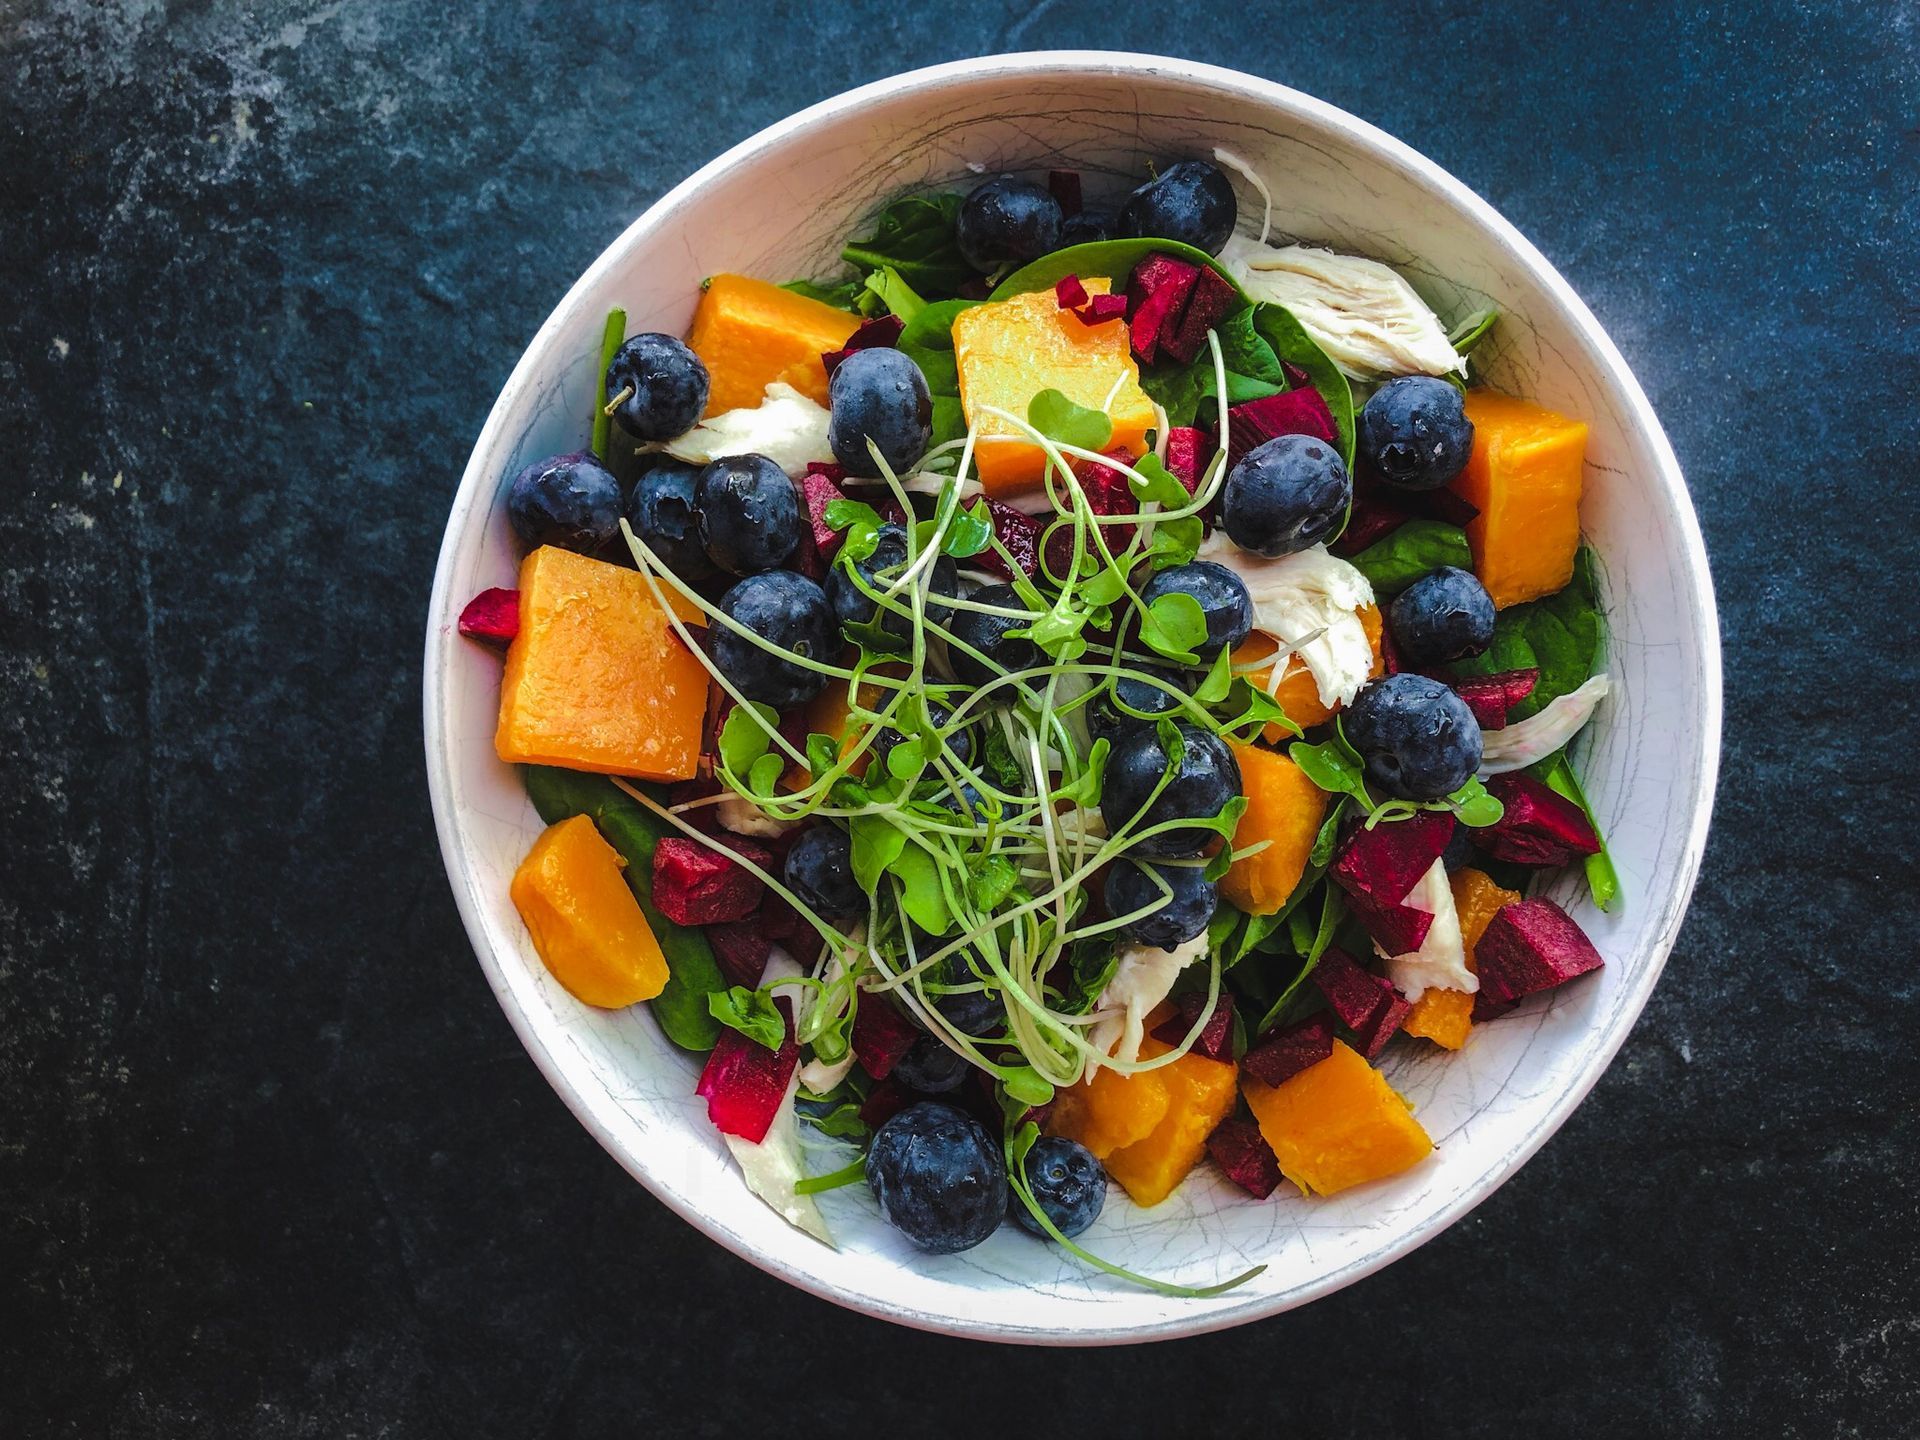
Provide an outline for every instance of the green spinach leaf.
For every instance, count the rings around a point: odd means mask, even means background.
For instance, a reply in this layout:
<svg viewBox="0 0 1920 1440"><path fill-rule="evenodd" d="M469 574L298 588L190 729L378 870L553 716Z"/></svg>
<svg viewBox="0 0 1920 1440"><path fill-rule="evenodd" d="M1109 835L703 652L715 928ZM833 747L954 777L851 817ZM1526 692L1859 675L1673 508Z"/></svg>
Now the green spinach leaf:
<svg viewBox="0 0 1920 1440"><path fill-rule="evenodd" d="M735 1030L769 1050L778 1051L785 1042L787 1033L786 1019L776 1007L771 996L764 991L733 986L707 995L708 1010L719 1023Z"/></svg>
<svg viewBox="0 0 1920 1440"><path fill-rule="evenodd" d="M1351 563L1364 574L1378 594L1394 595L1438 566L1453 566L1472 571L1472 556L1465 532L1456 526L1432 519L1411 519L1352 558Z"/></svg>
<svg viewBox="0 0 1920 1440"><path fill-rule="evenodd" d="M872 237L850 241L842 252L842 260L865 273L888 266L919 295L930 299L952 297L961 285L977 275L960 252L955 236L955 220L963 198L956 193L931 196L910 196L889 204L879 215Z"/></svg>

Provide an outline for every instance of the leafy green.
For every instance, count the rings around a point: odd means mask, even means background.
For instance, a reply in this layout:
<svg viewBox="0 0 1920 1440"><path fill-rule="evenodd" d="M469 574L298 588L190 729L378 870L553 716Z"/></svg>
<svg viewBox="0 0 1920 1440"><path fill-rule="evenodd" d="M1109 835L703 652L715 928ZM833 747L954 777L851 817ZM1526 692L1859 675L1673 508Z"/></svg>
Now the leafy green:
<svg viewBox="0 0 1920 1440"><path fill-rule="evenodd" d="M1214 257L1199 249L1169 240L1152 238L1139 238L1092 242L1049 253L1008 276L993 290L990 298L996 301L1053 287L1059 280L1070 274L1081 278L1104 277L1112 281L1112 291L1120 292L1137 264L1150 254L1163 254L1212 270L1226 280L1245 303L1252 301Z"/></svg>
<svg viewBox="0 0 1920 1440"><path fill-rule="evenodd" d="M1454 670L1463 675L1486 675L1514 669L1538 668L1541 676L1532 693L1509 711L1510 721L1528 718L1562 695L1573 692L1603 666L1605 650L1604 618L1599 605L1591 551L1583 548L1570 583L1551 597L1501 610L1496 622L1492 645L1481 655L1457 662Z"/></svg>
<svg viewBox="0 0 1920 1440"><path fill-rule="evenodd" d="M1035 395L1029 404L1027 419L1034 428L1057 443L1096 451L1104 449L1112 437L1112 420L1102 411L1080 406L1056 388L1046 388Z"/></svg>
<svg viewBox="0 0 1920 1440"><path fill-rule="evenodd" d="M1501 315L1497 308L1485 308L1471 313L1449 332L1448 340L1457 355L1467 355L1489 335Z"/></svg>
<svg viewBox="0 0 1920 1440"><path fill-rule="evenodd" d="M950 522L946 538L942 548L944 553L955 558L968 558L984 552L990 545L994 535L993 523L985 501L981 500L968 510L960 510Z"/></svg>
<svg viewBox="0 0 1920 1440"><path fill-rule="evenodd" d="M865 1158L864 1153L860 1158L837 1170L821 1175L802 1178L793 1185L796 1195L811 1195L859 1183L865 1179Z"/></svg>
<svg viewBox="0 0 1920 1440"><path fill-rule="evenodd" d="M1295 976L1272 1003L1258 1025L1251 1028L1256 1035L1264 1033L1285 1018L1289 1009L1329 947L1346 912L1344 900L1337 885L1323 880L1321 884L1322 902L1319 920L1310 937L1303 937L1305 944L1295 941L1295 948L1303 953L1303 962ZM1304 914L1304 909L1292 909L1289 921L1295 920Z"/></svg>
<svg viewBox="0 0 1920 1440"><path fill-rule="evenodd" d="M1311 782L1324 791L1353 797L1370 811L1374 805L1365 785L1364 763L1337 729L1331 739L1318 743L1296 742L1288 747L1288 755Z"/></svg>
<svg viewBox="0 0 1920 1440"><path fill-rule="evenodd" d="M751 701L747 706L737 706L729 713L719 735L718 754L724 766L736 774L744 777L758 760L769 752L771 742L770 731L779 724L779 714L771 706Z"/></svg>
<svg viewBox="0 0 1920 1440"><path fill-rule="evenodd" d="M876 297L885 308L904 323L911 321L916 315L926 308L928 303L890 266L882 266L866 277L864 288Z"/></svg>
<svg viewBox="0 0 1920 1440"><path fill-rule="evenodd" d="M778 1051L785 1042L787 1034L786 1021L767 992L735 985L707 995L707 1005L714 1019L770 1050Z"/></svg>
<svg viewBox="0 0 1920 1440"><path fill-rule="evenodd" d="M930 934L943 935L952 927L953 917L940 882L940 870L933 854L917 840L910 840L887 868L899 883L899 899L902 908L915 923Z"/></svg>
<svg viewBox="0 0 1920 1440"><path fill-rule="evenodd" d="M1310 382L1327 403L1335 425L1340 453L1349 470L1353 468L1355 452L1355 415L1351 385L1345 375L1286 307L1266 301L1254 307L1253 325L1280 361L1307 372Z"/></svg>
<svg viewBox="0 0 1920 1440"><path fill-rule="evenodd" d="M617 307L610 310L605 320L596 387L597 398L594 409L591 434L591 450L594 455L604 461L607 457L611 431L611 416L606 406L611 397L606 392L606 375L625 337L626 311Z"/></svg>
<svg viewBox="0 0 1920 1440"><path fill-rule="evenodd" d="M884 814L864 814L854 816L849 823L851 843L851 867L861 891L871 893L877 889L881 877L906 849L907 833L895 825Z"/></svg>
<svg viewBox="0 0 1920 1440"><path fill-rule="evenodd" d="M1393 596L1436 567L1449 566L1472 570L1472 556L1465 532L1458 527L1430 519L1411 519L1352 558L1351 563L1365 575L1377 593Z"/></svg>
<svg viewBox="0 0 1920 1440"><path fill-rule="evenodd" d="M851 279L835 282L818 282L802 278L784 283L779 287L840 309L861 313L861 299L870 294L863 280Z"/></svg>
<svg viewBox="0 0 1920 1440"><path fill-rule="evenodd" d="M881 211L871 237L850 241L841 252L844 262L864 272L889 267L918 294L929 298L948 298L976 274L959 250L955 236L955 222L963 197L955 193L930 196L911 196L892 202Z"/></svg>
<svg viewBox="0 0 1920 1440"><path fill-rule="evenodd" d="M1249 305L1224 319L1216 329L1226 373L1228 407L1284 391L1287 387L1286 376L1272 347L1254 325L1255 306ZM1189 425L1199 418L1202 402L1214 399L1218 379L1210 346L1206 348L1188 365L1162 364L1152 367L1142 379L1143 389L1168 412L1170 424Z"/></svg>
<svg viewBox="0 0 1920 1440"><path fill-rule="evenodd" d="M1091 1011L1117 969L1118 959L1115 943L1109 934L1075 939L1069 951L1067 969L1069 978L1067 988L1057 1007L1066 1015L1082 1015Z"/></svg>
<svg viewBox="0 0 1920 1440"><path fill-rule="evenodd" d="M979 302L955 299L927 304L908 320L895 347L915 362L927 380L934 407L934 429L930 445L939 445L962 437L967 429L960 399L952 327L955 316Z"/></svg>
<svg viewBox="0 0 1920 1440"><path fill-rule="evenodd" d="M1187 664L1198 663L1198 648L1205 644L1207 634L1205 614L1195 597L1181 592L1170 592L1156 597L1148 606L1142 617L1139 631L1142 642L1163 656Z"/></svg>
<svg viewBox="0 0 1920 1440"><path fill-rule="evenodd" d="M1601 851L1585 858L1584 867L1590 893L1597 907L1604 911L1612 908L1620 893L1620 880L1590 804L1564 750L1529 769L1558 794L1580 806L1601 843Z"/></svg>

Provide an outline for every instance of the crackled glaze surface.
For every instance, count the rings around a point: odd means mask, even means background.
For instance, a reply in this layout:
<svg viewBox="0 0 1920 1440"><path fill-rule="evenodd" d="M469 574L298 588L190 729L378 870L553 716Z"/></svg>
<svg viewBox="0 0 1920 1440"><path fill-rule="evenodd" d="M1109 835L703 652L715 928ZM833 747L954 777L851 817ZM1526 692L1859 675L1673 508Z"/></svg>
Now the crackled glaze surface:
<svg viewBox="0 0 1920 1440"><path fill-rule="evenodd" d="M486 973L531 1053L586 1126L663 1200L730 1248L816 1293L908 1324L1048 1344L1150 1338L1221 1327L1305 1302L1387 1263L1462 1215L1541 1145L1606 1066L1646 999L1677 930L1703 847L1719 743L1719 652L1704 555L1678 469L1643 397L1595 322L1541 258L1484 205L1413 152L1326 106L1279 87L1206 66L1114 56L1056 55L972 62L890 81L804 112L715 161L653 207L587 272L535 338L481 434L454 508L428 619L426 744L438 826L455 894ZM506 878L539 827L514 774L491 754L498 665L450 637L459 602L479 588L511 582L515 559L498 505L506 478L525 460L578 444L604 310L624 304L633 328L684 329L700 278L721 269L773 277L829 271L839 240L892 194L1005 167L1082 169L1093 192L1120 187L1148 157L1231 148L1266 177L1275 194L1275 234L1367 253L1398 265L1447 319L1491 302L1505 317L1480 357L1494 382L1591 422L1585 528L1603 556L1616 690L1588 737L1588 783L1629 898L1613 915L1598 915L1569 881L1557 888L1609 960L1601 974L1477 1031L1457 1057L1397 1046L1386 1068L1439 1145L1434 1159L1407 1175L1328 1200L1255 1203L1202 1174L1151 1213L1115 1198L1088 1243L1121 1263L1194 1284L1260 1263L1268 1270L1245 1288L1208 1302L1163 1300L1091 1273L1010 1229L969 1254L932 1260L909 1251L854 1188L824 1197L839 1248L830 1251L792 1230L747 1194L691 1092L695 1069L641 1011L608 1014L577 1005L546 977L507 899ZM1243 224L1259 202L1242 186Z"/></svg>

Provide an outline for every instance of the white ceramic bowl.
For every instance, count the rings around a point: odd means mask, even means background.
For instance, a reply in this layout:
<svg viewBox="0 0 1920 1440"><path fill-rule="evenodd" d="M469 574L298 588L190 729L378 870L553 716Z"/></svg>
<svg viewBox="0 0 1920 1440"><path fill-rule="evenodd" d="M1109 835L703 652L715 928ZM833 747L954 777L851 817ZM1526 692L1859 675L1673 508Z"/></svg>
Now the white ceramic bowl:
<svg viewBox="0 0 1920 1440"><path fill-rule="evenodd" d="M1221 1328L1300 1305L1376 1270L1460 1219L1545 1142L1597 1080L1645 1003L1675 938L1704 847L1716 774L1721 712L1718 633L1704 548L1676 460L1638 384L1594 317L1543 257L1487 204L1407 146L1321 101L1252 77L1186 60L1066 51L988 58L912 72L821 103L765 130L702 168L652 206L581 277L531 342L486 421L454 501L432 595L425 655L425 740L432 798L448 876L484 972L530 1054L583 1124L658 1198L733 1252L819 1296L908 1325L999 1340L1074 1345L1162 1338ZM1385 1067L1438 1144L1435 1156L1405 1175L1327 1199L1251 1201L1203 1167L1163 1206L1141 1212L1117 1193L1085 1243L1116 1262L1196 1285L1264 1263L1263 1276L1215 1300L1170 1300L1094 1273L1010 1226L978 1249L952 1258L921 1256L880 1220L862 1186L824 1196L837 1251L796 1232L747 1192L693 1093L697 1065L667 1043L643 1007L613 1014L579 1005L547 977L508 898L508 877L540 827L515 774L492 753L499 661L454 633L459 607L480 588L514 583L515 553L502 508L507 480L523 463L582 443L604 313L623 305L632 328L684 332L703 276L724 270L771 278L834 273L837 248L884 200L913 187L964 186L971 172L1078 168L1096 190L1134 183L1148 160L1207 152L1217 144L1244 156L1273 188L1277 232L1384 259L1409 276L1446 318L1492 302L1504 315L1480 361L1494 383L1591 423L1583 526L1603 558L1616 689L1587 738L1587 783L1625 886L1625 905L1601 915L1571 879L1554 887L1606 956L1605 969L1476 1032L1456 1056L1409 1044L1391 1049ZM1258 201L1242 186L1242 227L1258 220Z"/></svg>

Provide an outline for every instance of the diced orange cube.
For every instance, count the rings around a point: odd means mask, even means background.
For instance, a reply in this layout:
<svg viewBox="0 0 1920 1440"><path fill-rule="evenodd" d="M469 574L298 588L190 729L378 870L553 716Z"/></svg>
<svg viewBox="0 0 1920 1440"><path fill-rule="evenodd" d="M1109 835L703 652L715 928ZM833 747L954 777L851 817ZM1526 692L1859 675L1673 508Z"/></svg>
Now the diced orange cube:
<svg viewBox="0 0 1920 1440"><path fill-rule="evenodd" d="M828 381L821 354L841 349L860 323L855 315L765 281L731 274L712 276L700 298L687 342L707 367L711 381L707 415L760 406L769 383L785 382L823 405L828 404Z"/></svg>
<svg viewBox="0 0 1920 1440"><path fill-rule="evenodd" d="M691 779L696 772L710 681L705 666L672 631L669 620L639 572L549 546L535 550L523 561L520 578L519 631L510 646L503 676L495 749L502 760L664 780Z"/></svg>
<svg viewBox="0 0 1920 1440"><path fill-rule="evenodd" d="M1521 900L1521 894L1500 887L1483 872L1466 866L1449 878L1465 946L1467 970L1478 974L1474 949L1494 914L1505 905ZM1458 1050L1470 1033L1474 996L1465 992L1430 988L1414 1003L1402 1026L1406 1033L1427 1038L1447 1049Z"/></svg>
<svg viewBox="0 0 1920 1440"><path fill-rule="evenodd" d="M1339 707L1322 704L1313 674L1302 664L1298 664L1281 678L1279 686L1271 694L1290 720L1304 729L1330 720ZM1370 673L1376 678L1384 673L1383 622L1381 611L1374 605L1366 605L1357 612L1372 648L1374 659ZM1235 667L1254 663L1274 655L1279 647L1273 638L1257 630L1232 653ZM1266 689L1271 679L1272 665L1246 673L1246 677L1255 687ZM1279 723L1268 723L1263 736L1273 744L1293 737Z"/></svg>
<svg viewBox="0 0 1920 1440"><path fill-rule="evenodd" d="M1235 1065L1190 1053L1160 1070L1143 1072L1129 1084L1160 1075L1170 1098L1163 1118L1148 1135L1103 1157L1108 1174L1143 1208L1164 1201L1204 1156L1207 1137L1234 1108L1237 1071ZM1172 1048L1149 1037L1142 1049L1143 1059L1165 1053Z"/></svg>
<svg viewBox="0 0 1920 1440"><path fill-rule="evenodd" d="M1450 487L1480 511L1466 527L1476 574L1499 608L1553 595L1571 580L1580 538L1579 512L1588 426L1526 401L1478 387L1467 392L1465 407L1476 433L1467 466Z"/></svg>
<svg viewBox="0 0 1920 1440"><path fill-rule="evenodd" d="M1165 1068L1129 1076L1102 1068L1089 1081L1058 1091L1047 1121L1048 1132L1076 1140L1103 1162L1117 1151L1144 1140L1154 1132L1168 1112L1172 1094Z"/></svg>
<svg viewBox="0 0 1920 1440"><path fill-rule="evenodd" d="M1047 389L1057 390L1080 407L1105 411L1114 426L1106 449L1137 456L1144 453L1146 433L1155 425L1154 407L1139 382L1124 318L1088 326L1060 305L1050 289L968 308L954 319L953 336L963 410L976 435L975 469L989 495L1004 496L1034 489L1041 485L1047 465L1044 452L1007 421L984 413L991 406L1026 420L1033 397ZM1094 276L1083 281L1089 295L1109 293L1110 281Z"/></svg>
<svg viewBox="0 0 1920 1440"><path fill-rule="evenodd" d="M1241 1086L1263 1136L1276 1155L1282 1174L1308 1194L1328 1195L1406 1170L1432 1152L1432 1142L1405 1102L1361 1055L1337 1040L1329 1057L1272 1088L1247 1075Z"/></svg>
<svg viewBox="0 0 1920 1440"><path fill-rule="evenodd" d="M1302 878L1329 799L1286 755L1254 745L1233 745L1248 806L1235 831L1233 845L1243 848L1262 841L1270 842L1265 850L1234 861L1220 882L1220 893L1247 914L1274 915L1285 903Z"/></svg>
<svg viewBox="0 0 1920 1440"><path fill-rule="evenodd" d="M589 816L575 815L546 829L518 868L510 884L510 895L550 973L575 997L588 1004L614 1009L658 996L668 979L668 966L634 894L621 873L626 862L599 833Z"/></svg>

